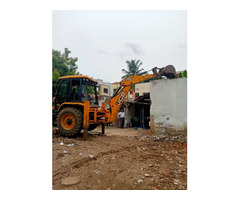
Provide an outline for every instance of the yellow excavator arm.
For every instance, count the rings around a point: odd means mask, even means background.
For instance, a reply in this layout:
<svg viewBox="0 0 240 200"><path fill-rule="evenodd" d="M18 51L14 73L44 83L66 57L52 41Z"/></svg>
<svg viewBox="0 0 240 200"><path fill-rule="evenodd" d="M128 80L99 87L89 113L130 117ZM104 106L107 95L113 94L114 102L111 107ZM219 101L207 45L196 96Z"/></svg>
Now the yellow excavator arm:
<svg viewBox="0 0 240 200"><path fill-rule="evenodd" d="M132 85L138 83L161 76L166 76L169 78L174 78L177 76L176 73L174 66L170 65L167 66L162 68L158 68L156 67L152 69L153 73L154 74L146 75L133 75L126 78L120 82L120 86L113 96L108 102L108 103L110 107L110 116L108 117L108 121L110 122L114 122L118 113L119 110Z"/></svg>
<svg viewBox="0 0 240 200"><path fill-rule="evenodd" d="M120 86L113 97L108 101L108 103L110 107L110 117L109 121L112 122L114 122L118 113L119 110L123 103L123 102L127 95L130 89L133 84L139 83L145 80L151 79L156 77L155 73L150 75L133 75L126 78L120 82Z"/></svg>

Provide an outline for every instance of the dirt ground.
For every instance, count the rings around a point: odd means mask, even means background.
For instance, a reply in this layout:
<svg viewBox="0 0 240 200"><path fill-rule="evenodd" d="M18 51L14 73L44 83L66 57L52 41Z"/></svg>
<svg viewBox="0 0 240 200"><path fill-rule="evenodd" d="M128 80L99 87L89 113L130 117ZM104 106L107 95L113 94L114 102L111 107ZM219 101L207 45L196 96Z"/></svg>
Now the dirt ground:
<svg viewBox="0 0 240 200"><path fill-rule="evenodd" d="M99 127L88 136L87 141L83 141L81 137L69 138L54 135L52 145L53 151L52 160L53 164L52 179L53 190L183 190L187 189L187 144L185 140L181 141L174 138L164 138L154 137L150 135L150 131L141 131L130 128L121 129L114 127L106 128L106 135L99 134Z"/></svg>

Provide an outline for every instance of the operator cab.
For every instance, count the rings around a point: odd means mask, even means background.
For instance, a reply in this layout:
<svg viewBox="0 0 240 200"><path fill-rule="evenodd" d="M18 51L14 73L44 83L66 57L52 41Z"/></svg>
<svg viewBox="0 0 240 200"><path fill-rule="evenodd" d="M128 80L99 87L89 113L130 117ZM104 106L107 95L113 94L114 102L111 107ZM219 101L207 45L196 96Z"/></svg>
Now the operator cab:
<svg viewBox="0 0 240 200"><path fill-rule="evenodd" d="M57 91L55 99L55 109L57 109L62 103L67 102L74 102L84 103L84 101L90 101L90 105L95 106L99 105L98 104L98 96L99 86L98 86L96 81L92 80L90 77L79 75L73 75L69 76L66 76L60 77L57 86Z"/></svg>

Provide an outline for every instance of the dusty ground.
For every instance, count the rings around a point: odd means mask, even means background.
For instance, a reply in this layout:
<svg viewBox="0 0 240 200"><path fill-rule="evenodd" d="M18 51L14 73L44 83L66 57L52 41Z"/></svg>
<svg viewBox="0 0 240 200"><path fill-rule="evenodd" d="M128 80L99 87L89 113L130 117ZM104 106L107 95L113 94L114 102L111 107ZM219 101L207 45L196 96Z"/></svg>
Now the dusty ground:
<svg viewBox="0 0 240 200"><path fill-rule="evenodd" d="M53 138L53 159L53 190L72 190L76 189L83 190L103 190L107 189L118 190L139 190L154 189L162 190L167 189L180 190L187 189L187 144L183 141L177 141L172 138L162 139L151 137L148 131L140 133L132 128L124 129L120 129L111 127L106 129L106 134L102 136L95 131L89 136L87 141L83 141L81 137L73 138L68 138L55 135Z"/></svg>

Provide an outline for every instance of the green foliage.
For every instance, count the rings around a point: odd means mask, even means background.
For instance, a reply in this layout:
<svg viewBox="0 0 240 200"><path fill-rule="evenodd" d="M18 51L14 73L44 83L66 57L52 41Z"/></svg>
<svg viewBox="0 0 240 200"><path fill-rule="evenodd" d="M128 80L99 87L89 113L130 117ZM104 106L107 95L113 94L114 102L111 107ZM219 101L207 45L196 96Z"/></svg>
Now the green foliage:
<svg viewBox="0 0 240 200"><path fill-rule="evenodd" d="M95 94L95 91L94 86L88 86L88 94Z"/></svg>
<svg viewBox="0 0 240 200"><path fill-rule="evenodd" d="M139 122L139 118L138 117L134 117L133 120L135 122Z"/></svg>
<svg viewBox="0 0 240 200"><path fill-rule="evenodd" d="M53 95L55 94L56 90L56 85L58 81L59 77L69 75L76 75L80 73L76 71L78 67L77 67L76 63L78 60L78 58L73 58L68 55L72 52L66 48L65 48L63 53L60 52L62 51L52 50L52 89Z"/></svg>
<svg viewBox="0 0 240 200"><path fill-rule="evenodd" d="M183 74L184 75L182 76L187 78L187 70L184 70Z"/></svg>
<svg viewBox="0 0 240 200"><path fill-rule="evenodd" d="M126 75L122 76L122 80L123 79L129 76L134 75L138 75L145 69L141 68L140 70L140 66L142 65L142 61L141 63L140 60L130 60L132 61L127 60L126 62L127 64L127 69L129 70L122 69L122 72Z"/></svg>
<svg viewBox="0 0 240 200"><path fill-rule="evenodd" d="M179 78L182 78L183 76L181 71L179 74Z"/></svg>
<svg viewBox="0 0 240 200"><path fill-rule="evenodd" d="M55 96L55 93L58 80L60 76L60 74L58 70L56 69L54 69L52 73L52 88L53 96Z"/></svg>

